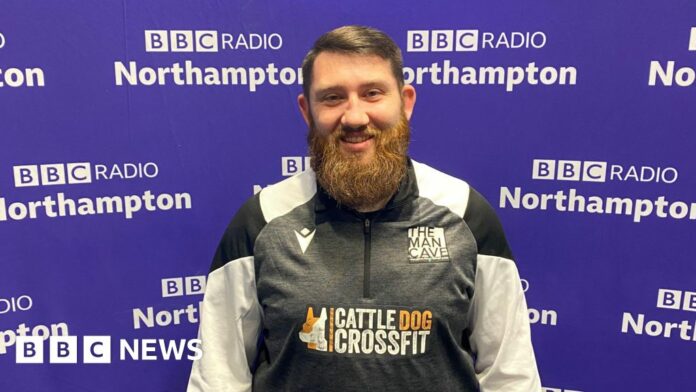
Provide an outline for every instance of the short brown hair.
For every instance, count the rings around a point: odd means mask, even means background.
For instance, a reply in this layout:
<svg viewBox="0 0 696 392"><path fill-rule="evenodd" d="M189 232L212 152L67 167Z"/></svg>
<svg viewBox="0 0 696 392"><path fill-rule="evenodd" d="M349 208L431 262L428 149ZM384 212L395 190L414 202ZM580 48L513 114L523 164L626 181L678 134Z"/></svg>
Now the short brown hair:
<svg viewBox="0 0 696 392"><path fill-rule="evenodd" d="M390 62L393 74L400 89L404 84L402 53L400 49L388 35L381 31L370 27L354 25L350 25L337 28L326 33L319 37L305 57L302 64L303 90L304 97L308 100L314 62L317 56L323 52L329 52L360 55L376 55Z"/></svg>

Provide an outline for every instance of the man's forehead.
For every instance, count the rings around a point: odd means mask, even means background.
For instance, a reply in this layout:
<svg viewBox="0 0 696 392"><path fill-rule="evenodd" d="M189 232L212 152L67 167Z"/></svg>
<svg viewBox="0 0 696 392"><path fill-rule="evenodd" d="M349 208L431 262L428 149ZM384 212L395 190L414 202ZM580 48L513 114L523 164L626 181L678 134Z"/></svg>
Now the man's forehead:
<svg viewBox="0 0 696 392"><path fill-rule="evenodd" d="M390 61L374 54L360 54L329 52L322 52L316 58L314 62L312 74L312 90L325 89L347 84L380 84L397 85L396 79L393 74Z"/></svg>

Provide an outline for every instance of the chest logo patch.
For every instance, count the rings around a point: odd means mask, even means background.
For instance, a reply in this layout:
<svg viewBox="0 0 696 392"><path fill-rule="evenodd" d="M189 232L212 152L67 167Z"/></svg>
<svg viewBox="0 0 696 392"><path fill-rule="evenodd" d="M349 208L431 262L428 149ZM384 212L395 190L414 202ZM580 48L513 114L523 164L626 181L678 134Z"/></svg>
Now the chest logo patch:
<svg viewBox="0 0 696 392"><path fill-rule="evenodd" d="M327 342L325 335L327 317L325 308L322 308L319 318L314 316L313 308L309 306L308 310L306 320L302 327L302 329L299 334L300 340L306 343L309 349L320 351L327 351Z"/></svg>
<svg viewBox="0 0 696 392"><path fill-rule="evenodd" d="M329 306L307 306L306 318L298 333L300 341L306 345L307 349L340 355L399 356L411 356L425 353L429 346L429 339L434 322L432 310L426 309L393 308L389 307L373 308L346 306Z"/></svg>
<svg viewBox="0 0 696 392"><path fill-rule="evenodd" d="M298 241L303 254L304 254L306 250L311 242L316 231L316 229L311 231L307 228L303 228L300 232L294 231L295 234Z"/></svg>
<svg viewBox="0 0 696 392"><path fill-rule="evenodd" d="M450 262L449 252L447 248L445 236L443 228L439 227L417 226L419 227L412 227L408 229L408 237L409 245L408 249L409 263L415 263Z"/></svg>

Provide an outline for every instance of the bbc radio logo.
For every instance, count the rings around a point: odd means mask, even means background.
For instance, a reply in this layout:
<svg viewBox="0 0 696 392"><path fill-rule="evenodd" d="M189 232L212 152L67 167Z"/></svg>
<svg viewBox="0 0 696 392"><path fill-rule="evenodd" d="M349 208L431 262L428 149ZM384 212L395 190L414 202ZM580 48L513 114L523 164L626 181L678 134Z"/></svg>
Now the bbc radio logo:
<svg viewBox="0 0 696 392"><path fill-rule="evenodd" d="M218 52L218 32L213 30L198 30L194 31L188 30L145 30L145 46L146 52Z"/></svg>
<svg viewBox="0 0 696 392"><path fill-rule="evenodd" d="M193 276L173 278L166 278L161 280L162 297L173 297L204 294L206 287L206 275L201 275L199 276Z"/></svg>
<svg viewBox="0 0 696 392"><path fill-rule="evenodd" d="M33 301L31 297L27 295L22 295L18 297L4 298L0 298L0 315L5 314L10 312L14 312L27 311L31 309L33 305Z"/></svg>
<svg viewBox="0 0 696 392"><path fill-rule="evenodd" d="M407 30L407 52L473 52L485 49L541 49L546 45L547 37L543 31L527 32L501 32L497 33L482 31L475 29L462 29L458 30Z"/></svg>
<svg viewBox="0 0 696 392"><path fill-rule="evenodd" d="M307 156L285 156L281 158L282 176L286 177L295 175L305 171L311 167L311 157Z"/></svg>
<svg viewBox="0 0 696 392"><path fill-rule="evenodd" d="M532 179L543 180L575 181L590 182L622 181L632 181L644 183L658 183L671 184L677 181L679 173L675 167L648 166L644 165L639 166L633 165L624 166L616 164L609 164L604 161L555 160L541 159L533 159Z"/></svg>
<svg viewBox="0 0 696 392"><path fill-rule="evenodd" d="M692 312L696 312L696 292L665 289L658 289L657 309L658 308L689 311Z"/></svg>
<svg viewBox="0 0 696 392"><path fill-rule="evenodd" d="M407 52L450 52L455 51L459 52L470 51L478 51L478 44L479 30L411 30L407 32Z"/></svg>
<svg viewBox="0 0 696 392"><path fill-rule="evenodd" d="M13 166L14 180L15 187L29 187L43 185L83 184L92 182L91 167L89 162L77 162L79 163L32 165Z"/></svg>
<svg viewBox="0 0 696 392"><path fill-rule="evenodd" d="M199 52L218 52L222 50L279 50L283 44L283 37L277 33L245 33L235 34L220 32L213 30L145 30L145 52L182 52L186 53Z"/></svg>
<svg viewBox="0 0 696 392"><path fill-rule="evenodd" d="M606 182L607 162L595 161L549 160L533 159L533 170L532 179L551 180L574 181L599 182Z"/></svg>
<svg viewBox="0 0 696 392"><path fill-rule="evenodd" d="M648 78L648 86L655 86L659 85L667 87L671 86L686 87L692 86L696 80L696 69L689 66L677 66L677 62L673 60L663 62L656 60L651 60ZM688 51L696 51L696 27L691 27L688 42Z"/></svg>
<svg viewBox="0 0 696 392"><path fill-rule="evenodd" d="M282 156L281 159L281 175L284 177L289 177L303 172L311 168L311 157L307 156ZM257 194L259 192L263 189L261 185L255 184L253 187L253 194Z"/></svg>
<svg viewBox="0 0 696 392"><path fill-rule="evenodd" d="M635 315L629 312L623 312L621 332L625 334L632 333L636 335L647 335L653 337L659 337L671 339L678 339L690 342L696 342L696 321L690 320L682 320L681 322L654 320L646 319L646 314L640 313ZM656 308L665 309L679 310L691 312L696 312L696 292L668 289L658 289L657 301Z"/></svg>
<svg viewBox="0 0 696 392"><path fill-rule="evenodd" d="M154 162L140 163L129 163L108 165L100 164L93 165L89 162L76 162L72 163L63 163L32 165L18 165L13 167L14 181L15 187L29 187L53 185L78 184L92 183L93 180L107 180L118 179L127 180L139 178L156 178L159 172L159 168Z"/></svg>

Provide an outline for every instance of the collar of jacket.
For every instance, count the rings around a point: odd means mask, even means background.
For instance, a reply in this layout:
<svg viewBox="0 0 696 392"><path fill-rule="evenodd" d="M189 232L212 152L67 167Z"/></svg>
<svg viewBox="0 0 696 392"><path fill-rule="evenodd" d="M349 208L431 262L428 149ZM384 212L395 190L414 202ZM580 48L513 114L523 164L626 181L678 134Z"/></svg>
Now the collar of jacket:
<svg viewBox="0 0 696 392"><path fill-rule="evenodd" d="M396 192L387 203L383 209L372 213L377 213L380 211L389 210L402 205L409 200L418 196L418 190L413 165L410 157L407 157L407 166L406 175L402 179ZM336 200L327 193L317 182L317 195L315 198L315 212L322 212L333 209L340 209L358 213L353 209L343 206L339 206Z"/></svg>

